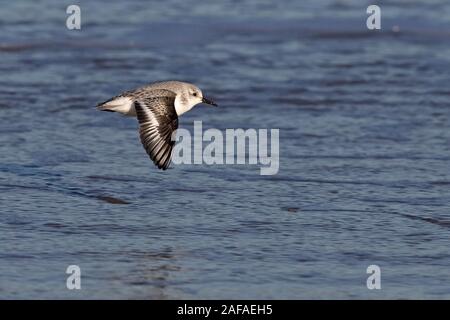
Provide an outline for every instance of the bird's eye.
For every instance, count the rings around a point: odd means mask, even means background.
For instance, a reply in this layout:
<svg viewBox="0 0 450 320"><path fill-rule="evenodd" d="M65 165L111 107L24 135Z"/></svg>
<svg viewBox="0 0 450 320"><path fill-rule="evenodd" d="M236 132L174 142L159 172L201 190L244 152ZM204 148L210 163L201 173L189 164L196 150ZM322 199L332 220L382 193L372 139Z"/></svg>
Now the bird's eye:
<svg viewBox="0 0 450 320"><path fill-rule="evenodd" d="M196 97L197 96L197 92L194 92L193 95L194 96Z"/></svg>

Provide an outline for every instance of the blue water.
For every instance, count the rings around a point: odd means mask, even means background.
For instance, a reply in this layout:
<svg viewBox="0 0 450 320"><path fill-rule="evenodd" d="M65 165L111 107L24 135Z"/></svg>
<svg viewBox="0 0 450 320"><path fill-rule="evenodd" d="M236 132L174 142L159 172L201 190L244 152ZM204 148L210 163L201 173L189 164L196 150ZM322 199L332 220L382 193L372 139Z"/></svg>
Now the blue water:
<svg viewBox="0 0 450 320"><path fill-rule="evenodd" d="M311 299L366 298L450 298L450 106L450 4L446 1L379 1L382 11L382 31L368 31L365 24L368 1L313 0L309 1L233 1L207 2L178 0L150 3L146 1L77 1L82 11L82 30L69 32L65 26L67 1L1 2L0 16L0 298L80 299L265 298ZM163 172L153 167L139 141L136 120L94 110L95 105L123 91L161 79L178 79L193 82L220 103L220 109L199 106L180 118L180 127L192 130L193 121L201 120L206 128L280 128L280 171L275 176L261 176L257 165L182 165ZM66 289L66 267L73 264L81 267L81 291ZM373 263L381 267L381 290L366 289L366 268Z"/></svg>

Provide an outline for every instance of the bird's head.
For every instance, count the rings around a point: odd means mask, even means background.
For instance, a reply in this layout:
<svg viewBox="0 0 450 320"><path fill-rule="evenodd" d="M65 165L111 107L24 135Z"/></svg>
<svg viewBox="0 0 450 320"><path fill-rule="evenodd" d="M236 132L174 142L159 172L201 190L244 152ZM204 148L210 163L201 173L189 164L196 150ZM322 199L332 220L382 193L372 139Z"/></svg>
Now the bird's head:
<svg viewBox="0 0 450 320"><path fill-rule="evenodd" d="M187 104L193 107L194 106L200 103L204 103L213 106L218 106L215 102L203 95L202 91L197 87L193 85L189 85L185 93L187 100Z"/></svg>
<svg viewBox="0 0 450 320"><path fill-rule="evenodd" d="M188 111L198 104L203 103L213 106L217 106L217 104L210 99L204 96L201 90L196 86L189 83L181 82L177 82L177 84L181 84L181 87L178 88L178 92L177 97L175 101L175 105L178 116Z"/></svg>

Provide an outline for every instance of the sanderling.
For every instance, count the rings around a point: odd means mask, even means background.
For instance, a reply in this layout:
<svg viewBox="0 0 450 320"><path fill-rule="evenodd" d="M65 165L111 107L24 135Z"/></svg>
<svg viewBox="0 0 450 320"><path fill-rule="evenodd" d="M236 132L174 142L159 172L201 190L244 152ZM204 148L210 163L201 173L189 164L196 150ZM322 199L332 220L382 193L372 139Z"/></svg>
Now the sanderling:
<svg viewBox="0 0 450 320"><path fill-rule="evenodd" d="M129 116L136 116L140 126L139 130L141 142L150 158L155 164L160 169L166 170L169 166L171 159L172 150L175 143L172 139L172 134L178 127L178 117L200 103L205 103L214 106L218 106L213 101L205 97L200 89L194 85L189 83L177 81L167 81L163 82L156 82L134 90L125 92L106 101L97 105L98 110L116 112Z"/></svg>

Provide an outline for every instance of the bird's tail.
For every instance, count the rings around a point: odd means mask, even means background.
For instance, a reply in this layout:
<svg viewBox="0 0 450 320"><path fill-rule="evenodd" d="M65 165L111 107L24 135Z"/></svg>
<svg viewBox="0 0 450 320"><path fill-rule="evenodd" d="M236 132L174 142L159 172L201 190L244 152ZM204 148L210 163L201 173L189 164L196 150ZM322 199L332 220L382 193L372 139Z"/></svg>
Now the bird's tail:
<svg viewBox="0 0 450 320"><path fill-rule="evenodd" d="M97 109L101 111L117 112L121 113L125 115L135 115L135 111L133 106L133 102L131 98L122 96L120 97L116 97L106 101L97 105Z"/></svg>

